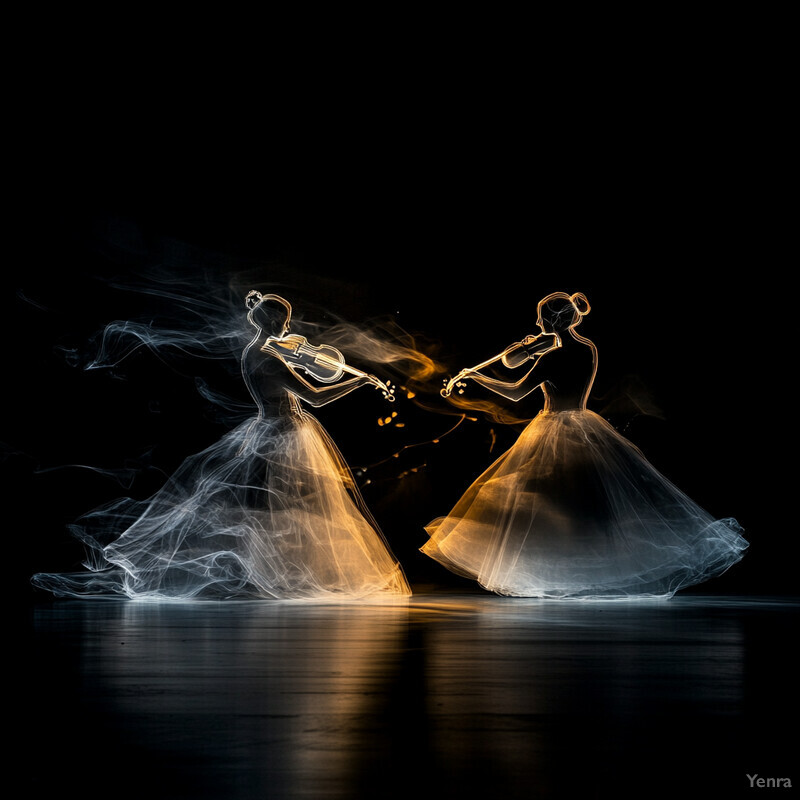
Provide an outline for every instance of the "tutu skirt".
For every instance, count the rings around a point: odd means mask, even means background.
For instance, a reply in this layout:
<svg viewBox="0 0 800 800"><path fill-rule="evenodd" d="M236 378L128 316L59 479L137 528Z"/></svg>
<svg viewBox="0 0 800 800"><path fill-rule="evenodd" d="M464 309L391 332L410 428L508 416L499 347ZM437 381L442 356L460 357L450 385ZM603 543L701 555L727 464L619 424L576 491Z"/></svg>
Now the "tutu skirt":
<svg viewBox="0 0 800 800"><path fill-rule="evenodd" d="M33 583L60 596L121 595L139 599L250 598L308 599L339 599L410 594L409 584L380 531L364 506L345 461L318 421L304 411L274 420L258 417L242 424L206 450L187 459L165 485L148 501L119 500L85 516L73 530L88 546L87 571L73 574L38 574Z"/></svg>
<svg viewBox="0 0 800 800"><path fill-rule="evenodd" d="M474 482L447 516L433 521L426 528L431 539L420 549L455 573L477 580L482 587L502 595L561 598L668 597L680 589L715 577L740 560L748 545L735 519L714 519L660 473L647 461L640 451L598 415L585 409L556 412L541 412L525 429L515 444Z"/></svg>

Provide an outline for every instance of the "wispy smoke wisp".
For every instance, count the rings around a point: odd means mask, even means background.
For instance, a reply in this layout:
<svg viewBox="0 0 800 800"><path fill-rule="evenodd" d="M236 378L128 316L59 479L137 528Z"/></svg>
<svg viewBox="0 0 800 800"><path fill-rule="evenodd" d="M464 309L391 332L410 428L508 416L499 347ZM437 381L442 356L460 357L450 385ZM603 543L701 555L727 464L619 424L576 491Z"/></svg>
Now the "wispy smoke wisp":
<svg viewBox="0 0 800 800"><path fill-rule="evenodd" d="M321 424L300 406L304 398L316 402L298 376L282 360L264 354L261 339L268 334L247 311L240 279L185 282L163 274L152 282L129 287L157 306L150 317L107 323L83 358L70 351L69 358L87 370L120 370L135 352L144 350L180 373L195 369L195 389L226 418L238 417L238 423L216 442L186 459L154 495L146 499L120 498L90 512L70 527L87 549L84 572L34 575L33 584L61 596L103 596L116 594L138 599L266 598L289 599L388 599L408 596L410 590L402 570L361 496L346 461ZM432 361L417 351L408 337L384 327L379 336L369 327L339 321L332 329L310 324L297 317L293 321L294 330L316 332L365 363L391 365L417 379L435 368ZM206 379L204 366L213 363L237 378L252 396L241 400ZM342 397L359 384L327 387Z"/></svg>

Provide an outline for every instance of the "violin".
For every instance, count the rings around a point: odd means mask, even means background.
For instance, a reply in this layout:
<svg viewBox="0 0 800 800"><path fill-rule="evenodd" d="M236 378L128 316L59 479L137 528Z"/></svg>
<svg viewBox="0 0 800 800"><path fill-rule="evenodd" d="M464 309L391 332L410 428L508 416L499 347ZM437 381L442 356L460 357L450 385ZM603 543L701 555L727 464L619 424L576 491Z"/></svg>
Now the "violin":
<svg viewBox="0 0 800 800"><path fill-rule="evenodd" d="M344 372L367 379L378 388L382 390L383 395L388 401L395 402L395 389L390 383L385 383L374 376L347 364L342 353L336 348L328 344L311 345L305 337L295 334L288 334L283 337L269 337L264 345L260 348L262 352L274 352L291 367L302 369L321 383L332 383L340 379Z"/></svg>
<svg viewBox="0 0 800 800"><path fill-rule="evenodd" d="M453 377L445 381L445 386L439 391L443 397L449 397L456 388L463 394L463 380L473 373L478 371L499 361L509 368L517 368L527 361L552 349L558 345L558 338L555 334L543 333L535 336L530 335L521 341L513 343L506 348L502 352L483 362L472 367L463 369Z"/></svg>

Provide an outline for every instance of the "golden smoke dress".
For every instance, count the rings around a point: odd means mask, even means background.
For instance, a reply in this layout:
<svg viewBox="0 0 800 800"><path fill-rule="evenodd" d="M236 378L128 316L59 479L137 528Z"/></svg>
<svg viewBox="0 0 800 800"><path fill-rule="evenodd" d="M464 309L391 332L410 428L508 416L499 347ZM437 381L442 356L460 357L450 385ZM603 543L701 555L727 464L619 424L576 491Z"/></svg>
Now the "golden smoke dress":
<svg viewBox="0 0 800 800"><path fill-rule="evenodd" d="M562 345L543 355L533 370L546 398L544 408L527 426L512 447L500 457L470 486L448 515L426 525L430 540L420 549L453 572L476 580L482 587L502 595L553 598L669 597L678 590L716 576L741 559L747 544L735 519L715 519L657 471L637 448L597 414L585 408L596 370L595 345L570 331L563 334Z"/></svg>
<svg viewBox="0 0 800 800"><path fill-rule="evenodd" d="M316 418L302 409L296 395L285 389L287 367L277 359L263 354L254 339L242 354L243 373L259 412L202 452L189 457L154 496L145 501L121 500L86 515L73 530L90 548L89 570L73 574L38 574L32 583L59 595L80 597L116 594L138 599L257 598L330 600L410 595L410 589L401 567L364 504L344 458Z"/></svg>

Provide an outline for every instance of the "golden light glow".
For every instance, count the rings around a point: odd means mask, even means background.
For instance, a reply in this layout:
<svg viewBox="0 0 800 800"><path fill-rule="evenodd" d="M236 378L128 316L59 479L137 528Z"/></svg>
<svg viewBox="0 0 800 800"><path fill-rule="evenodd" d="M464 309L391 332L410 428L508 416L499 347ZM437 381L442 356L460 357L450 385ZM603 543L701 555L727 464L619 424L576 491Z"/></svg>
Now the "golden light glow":
<svg viewBox="0 0 800 800"><path fill-rule="evenodd" d="M735 519L714 519L656 471L636 448L586 405L597 371L596 345L574 331L591 309L586 295L555 292L538 303L539 336L528 336L475 366L463 369L446 382L440 393L455 406L484 409L497 421L510 417L493 402L467 397L469 382L515 403L541 389L544 407L525 428L514 445L479 476L447 515L433 520L426 528L430 539L420 550L455 573L477 580L483 587L503 595L563 598L669 597L679 589L710 579L737 562L748 545ZM501 367L510 372L510 377L487 373Z"/></svg>
<svg viewBox="0 0 800 800"><path fill-rule="evenodd" d="M403 570L363 500L347 463L321 424L302 405L318 407L341 398L360 387L370 385L382 390L387 400L394 401L393 386L347 363L339 350L325 343L317 346L289 332L292 307L283 297L252 292L246 297L247 319L256 331L241 354L241 373L257 412L200 453L189 456L157 493L145 501L122 500L87 515L85 540L91 544L90 524L99 528L109 545L94 547L86 573L34 576L34 583L61 596L123 595L136 600L260 598L325 601L359 600L384 601L410 596L411 590Z"/></svg>

